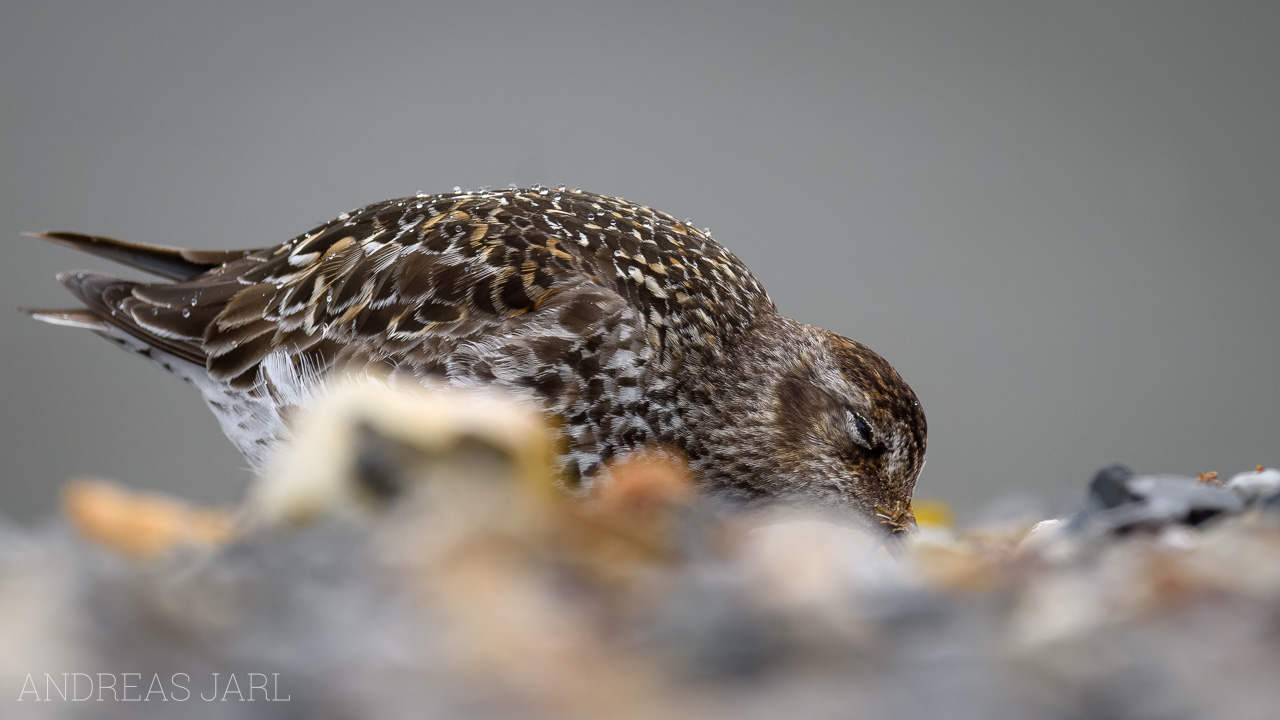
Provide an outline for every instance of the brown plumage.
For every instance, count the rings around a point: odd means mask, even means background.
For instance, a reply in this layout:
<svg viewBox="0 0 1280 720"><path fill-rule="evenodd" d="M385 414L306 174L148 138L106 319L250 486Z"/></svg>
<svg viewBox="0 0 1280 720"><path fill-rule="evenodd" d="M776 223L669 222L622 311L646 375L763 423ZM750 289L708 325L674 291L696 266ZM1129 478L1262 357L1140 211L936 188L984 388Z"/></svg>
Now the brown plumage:
<svg viewBox="0 0 1280 720"><path fill-rule="evenodd" d="M612 458L642 445L661 444L683 451L705 489L744 501L787 496L902 519L923 460L927 425L914 393L888 363L865 346L829 332L782 317L748 268L709 236L662 213L609 196L539 187L529 190L447 194L390 200L358 209L282 244L256 250L202 252L138 245L65 232L41 236L161 275L172 282L137 283L84 272L59 276L85 309L34 312L45 321L90 328L156 360L200 389L231 439L257 467L288 430L288 408L305 404L319 382L338 369L380 368L397 380L438 378L457 385L496 384L532 398L560 421L567 486L597 482Z"/></svg>

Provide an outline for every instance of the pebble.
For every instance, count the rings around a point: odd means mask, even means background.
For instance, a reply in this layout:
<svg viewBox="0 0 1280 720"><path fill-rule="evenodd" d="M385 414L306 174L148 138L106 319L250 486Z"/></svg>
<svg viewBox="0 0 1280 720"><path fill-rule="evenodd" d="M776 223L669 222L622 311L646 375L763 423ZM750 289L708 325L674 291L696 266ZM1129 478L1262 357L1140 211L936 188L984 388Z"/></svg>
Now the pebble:
<svg viewBox="0 0 1280 720"><path fill-rule="evenodd" d="M1280 505L1269 501L1280 498L1280 469L1274 468L1264 468L1260 470L1239 473L1230 478L1227 483L1227 487L1234 492L1249 505L1264 503L1268 505Z"/></svg>
<svg viewBox="0 0 1280 720"><path fill-rule="evenodd" d="M1056 518L1039 521L1019 543L1016 550L1017 555L1039 552L1046 548L1055 547L1062 536L1067 525L1064 520Z"/></svg>

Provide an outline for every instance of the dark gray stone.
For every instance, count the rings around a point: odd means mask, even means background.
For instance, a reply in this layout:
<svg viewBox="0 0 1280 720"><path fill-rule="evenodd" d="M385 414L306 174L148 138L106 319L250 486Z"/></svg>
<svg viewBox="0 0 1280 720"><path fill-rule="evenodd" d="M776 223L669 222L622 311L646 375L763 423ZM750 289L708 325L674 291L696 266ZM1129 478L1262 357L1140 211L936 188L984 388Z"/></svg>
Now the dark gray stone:
<svg viewBox="0 0 1280 720"><path fill-rule="evenodd" d="M1127 482L1134 477L1134 471L1122 464L1114 464L1103 468L1098 471L1091 482L1089 490L1090 499L1094 504L1103 508L1112 508L1127 504L1137 499L1127 486Z"/></svg>

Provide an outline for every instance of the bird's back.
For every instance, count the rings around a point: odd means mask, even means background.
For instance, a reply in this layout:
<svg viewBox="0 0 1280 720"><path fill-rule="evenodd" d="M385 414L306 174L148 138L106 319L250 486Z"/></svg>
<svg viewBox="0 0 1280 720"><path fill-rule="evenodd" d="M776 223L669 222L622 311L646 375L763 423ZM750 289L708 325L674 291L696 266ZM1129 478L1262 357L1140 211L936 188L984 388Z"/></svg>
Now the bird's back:
<svg viewBox="0 0 1280 720"><path fill-rule="evenodd" d="M437 376L459 384L495 383L529 391L567 420L572 466L589 473L623 441L633 444L680 431L680 414L671 387L677 373L708 363L724 344L773 307L762 287L738 259L706 235L667 215L620 199L572 190L533 189L398 198L360 208L280 245L237 253L199 253L128 245L96 237L90 250L151 270L161 266L175 282L139 283L83 273L62 276L88 310L66 312L60 317L98 330L166 364L199 387L231 438L252 461L259 461L284 428L283 408L301 404L317 383L337 367L375 366L418 377ZM52 239L87 247L84 237L63 234Z"/></svg>

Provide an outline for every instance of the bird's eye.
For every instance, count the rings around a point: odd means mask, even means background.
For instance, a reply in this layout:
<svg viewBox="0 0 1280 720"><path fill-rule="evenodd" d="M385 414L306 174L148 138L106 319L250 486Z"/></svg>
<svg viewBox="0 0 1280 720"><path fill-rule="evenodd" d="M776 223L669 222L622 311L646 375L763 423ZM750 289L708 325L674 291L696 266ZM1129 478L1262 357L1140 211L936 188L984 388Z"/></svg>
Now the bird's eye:
<svg viewBox="0 0 1280 720"><path fill-rule="evenodd" d="M873 443L873 436L872 429L865 419L859 414L852 411L846 410L845 421L848 434L856 443L870 449Z"/></svg>

